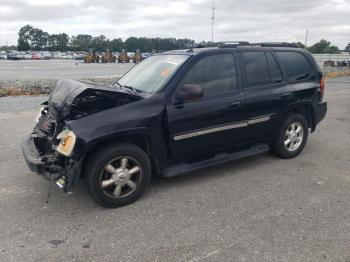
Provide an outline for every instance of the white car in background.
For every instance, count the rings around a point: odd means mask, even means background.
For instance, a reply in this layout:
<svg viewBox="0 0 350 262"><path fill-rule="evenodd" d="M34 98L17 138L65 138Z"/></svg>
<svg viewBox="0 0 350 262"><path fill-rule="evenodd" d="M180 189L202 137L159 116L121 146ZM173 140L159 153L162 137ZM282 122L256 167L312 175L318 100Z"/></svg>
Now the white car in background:
<svg viewBox="0 0 350 262"><path fill-rule="evenodd" d="M0 51L0 59L7 59L7 55L5 51Z"/></svg>

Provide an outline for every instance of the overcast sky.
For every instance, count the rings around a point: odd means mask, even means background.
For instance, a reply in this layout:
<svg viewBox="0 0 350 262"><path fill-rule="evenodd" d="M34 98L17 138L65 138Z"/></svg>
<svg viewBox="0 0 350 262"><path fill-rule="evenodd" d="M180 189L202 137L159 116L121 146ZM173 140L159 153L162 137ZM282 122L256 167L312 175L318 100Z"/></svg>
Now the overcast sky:
<svg viewBox="0 0 350 262"><path fill-rule="evenodd" d="M198 41L211 39L211 12L212 0L175 0L171 1L163 0L87 0L0 0L0 45L11 44L17 44L17 33L22 26L29 24L42 29L50 34L64 32L73 35L81 33L96 35L103 34L110 38L120 37L124 39L131 36L191 38ZM350 40L350 0L246 0L242 1L234 0L216 0L214 35L214 41L237 40L260 41L305 41L306 28L309 28L309 45L324 38L343 48Z"/></svg>

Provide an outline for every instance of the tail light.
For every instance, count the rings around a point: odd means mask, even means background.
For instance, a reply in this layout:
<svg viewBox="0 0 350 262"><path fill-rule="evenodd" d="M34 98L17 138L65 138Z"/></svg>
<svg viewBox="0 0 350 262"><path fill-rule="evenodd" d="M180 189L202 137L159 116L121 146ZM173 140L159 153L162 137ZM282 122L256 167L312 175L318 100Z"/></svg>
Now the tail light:
<svg viewBox="0 0 350 262"><path fill-rule="evenodd" d="M320 82L320 87L321 97L325 96L324 95L325 87L325 82L323 77L321 77Z"/></svg>

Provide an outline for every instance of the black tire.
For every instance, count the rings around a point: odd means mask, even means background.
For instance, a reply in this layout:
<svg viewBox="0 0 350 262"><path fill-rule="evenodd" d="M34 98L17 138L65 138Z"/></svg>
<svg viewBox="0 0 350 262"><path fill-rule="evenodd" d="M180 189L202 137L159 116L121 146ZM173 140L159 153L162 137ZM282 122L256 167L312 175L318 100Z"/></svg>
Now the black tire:
<svg viewBox="0 0 350 262"><path fill-rule="evenodd" d="M307 141L308 137L308 125L307 121L302 115L293 113L294 114L288 114L281 128L275 141L272 146L272 152L279 156L279 157L287 159L296 157L303 149ZM284 143L286 138L287 138L285 134L290 125L294 123L298 123L303 129L303 136L301 144L293 151L288 150Z"/></svg>
<svg viewBox="0 0 350 262"><path fill-rule="evenodd" d="M87 160L87 164L84 169L86 176L85 178L88 192L93 199L103 207L114 208L129 204L137 200L144 192L151 179L151 164L148 155L141 149L135 145L127 143L118 143L111 146L99 149L92 157ZM138 179L135 190L131 192L124 196L114 197L103 189L102 184L103 176L108 175L108 171L104 168L114 161L118 161L118 158L124 158L126 157L135 162L140 168L138 175ZM112 187L117 185L111 184Z"/></svg>

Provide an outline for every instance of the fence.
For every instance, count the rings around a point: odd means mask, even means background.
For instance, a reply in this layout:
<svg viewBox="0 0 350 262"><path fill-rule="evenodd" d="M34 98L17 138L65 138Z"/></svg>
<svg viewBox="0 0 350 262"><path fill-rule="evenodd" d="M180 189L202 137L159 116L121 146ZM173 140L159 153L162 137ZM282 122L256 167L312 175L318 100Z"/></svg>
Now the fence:
<svg viewBox="0 0 350 262"><path fill-rule="evenodd" d="M313 54L314 57L319 66L325 71L333 71L339 69L349 69L350 59L350 54Z"/></svg>

